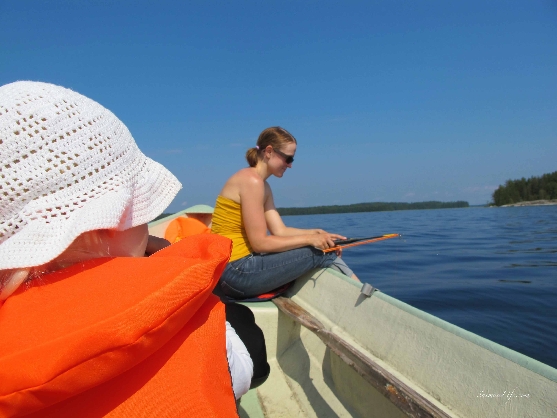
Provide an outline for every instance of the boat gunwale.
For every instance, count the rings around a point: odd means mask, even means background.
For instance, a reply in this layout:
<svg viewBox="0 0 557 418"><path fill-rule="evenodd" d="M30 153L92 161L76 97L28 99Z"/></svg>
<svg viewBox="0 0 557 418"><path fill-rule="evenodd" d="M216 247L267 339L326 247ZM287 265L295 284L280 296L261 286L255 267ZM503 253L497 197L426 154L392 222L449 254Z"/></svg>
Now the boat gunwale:
<svg viewBox="0 0 557 418"><path fill-rule="evenodd" d="M407 415L417 418L449 418L451 415L443 410L440 406L398 378L392 373L386 369L338 335L328 330L318 319L287 297L278 297L272 300L279 310L318 336L323 342L332 351L394 405Z"/></svg>
<svg viewBox="0 0 557 418"><path fill-rule="evenodd" d="M152 221L148 223L148 227L150 228L172 220L181 216L187 215L186 211L188 210L186 209L183 210L159 219Z"/></svg>

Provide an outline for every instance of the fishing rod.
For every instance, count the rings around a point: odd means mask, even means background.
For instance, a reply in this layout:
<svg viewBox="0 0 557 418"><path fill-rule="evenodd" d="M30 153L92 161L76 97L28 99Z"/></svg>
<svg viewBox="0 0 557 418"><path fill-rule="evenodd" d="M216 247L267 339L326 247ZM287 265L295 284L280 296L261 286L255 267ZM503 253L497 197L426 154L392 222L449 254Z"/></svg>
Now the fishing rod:
<svg viewBox="0 0 557 418"><path fill-rule="evenodd" d="M326 252L324 253L335 251L342 248L347 248L351 247L370 243L389 239L397 237L400 237L400 234L394 233L396 234L387 234L379 236L362 238L356 238L338 239L333 241L335 246L321 251Z"/></svg>

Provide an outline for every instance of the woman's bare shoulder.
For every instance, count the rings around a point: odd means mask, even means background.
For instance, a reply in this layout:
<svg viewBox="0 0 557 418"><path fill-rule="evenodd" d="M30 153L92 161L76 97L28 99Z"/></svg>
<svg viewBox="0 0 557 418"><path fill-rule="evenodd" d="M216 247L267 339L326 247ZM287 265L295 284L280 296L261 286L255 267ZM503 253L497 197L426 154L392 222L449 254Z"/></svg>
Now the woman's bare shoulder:
<svg viewBox="0 0 557 418"><path fill-rule="evenodd" d="M242 189L254 187L264 187L264 180L251 168L244 168L232 175L227 181L220 194L225 197L233 200L240 203L240 196Z"/></svg>
<svg viewBox="0 0 557 418"><path fill-rule="evenodd" d="M256 185L263 185L264 181L257 173L253 168L244 168L235 173L230 179L234 182L245 184Z"/></svg>

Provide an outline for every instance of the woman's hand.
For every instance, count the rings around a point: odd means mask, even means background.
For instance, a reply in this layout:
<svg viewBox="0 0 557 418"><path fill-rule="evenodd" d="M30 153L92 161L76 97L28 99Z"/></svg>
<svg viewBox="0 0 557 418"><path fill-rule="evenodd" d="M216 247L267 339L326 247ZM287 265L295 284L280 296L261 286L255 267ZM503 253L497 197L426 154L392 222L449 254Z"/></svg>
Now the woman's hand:
<svg viewBox="0 0 557 418"><path fill-rule="evenodd" d="M333 234L322 231L324 232L308 235L309 245L319 249L324 250L335 246L334 241L336 239L345 239L345 237L337 234Z"/></svg>

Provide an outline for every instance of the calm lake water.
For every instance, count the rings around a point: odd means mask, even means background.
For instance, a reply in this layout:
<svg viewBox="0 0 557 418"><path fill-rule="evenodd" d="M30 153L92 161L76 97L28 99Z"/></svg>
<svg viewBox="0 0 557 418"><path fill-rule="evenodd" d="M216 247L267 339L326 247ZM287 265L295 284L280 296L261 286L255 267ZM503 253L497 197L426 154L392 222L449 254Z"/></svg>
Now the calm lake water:
<svg viewBox="0 0 557 418"><path fill-rule="evenodd" d="M359 237L399 233L402 237L343 250L343 258L362 281L370 283L385 293L415 307L463 328L556 368L557 362L557 206L537 207L481 208L403 211L322 215L290 216L284 218L286 225L304 228L320 228L350 237Z"/></svg>

